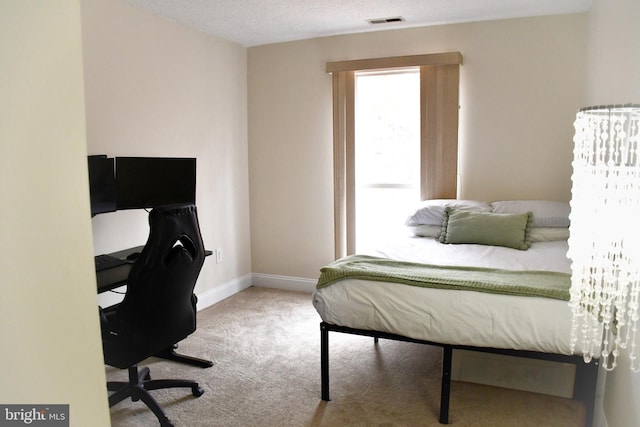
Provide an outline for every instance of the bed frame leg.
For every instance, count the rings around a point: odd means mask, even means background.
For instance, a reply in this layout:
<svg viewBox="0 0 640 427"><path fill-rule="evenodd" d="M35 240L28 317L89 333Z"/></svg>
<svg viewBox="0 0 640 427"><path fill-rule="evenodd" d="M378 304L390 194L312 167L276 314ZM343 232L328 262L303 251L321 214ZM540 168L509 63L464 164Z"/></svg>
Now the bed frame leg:
<svg viewBox="0 0 640 427"><path fill-rule="evenodd" d="M596 395L598 374L599 360L594 359L589 363L576 363L576 371L575 376L573 398L582 402L585 404L586 412L585 426L592 427L594 422L595 399Z"/></svg>
<svg viewBox="0 0 640 427"><path fill-rule="evenodd" d="M451 376L452 354L452 347L445 345L443 348L443 359L441 393L440 411L439 422L442 424L448 424L450 394Z"/></svg>
<svg viewBox="0 0 640 427"><path fill-rule="evenodd" d="M329 394L329 332L324 322L320 322L321 340L321 399L324 401L330 401Z"/></svg>

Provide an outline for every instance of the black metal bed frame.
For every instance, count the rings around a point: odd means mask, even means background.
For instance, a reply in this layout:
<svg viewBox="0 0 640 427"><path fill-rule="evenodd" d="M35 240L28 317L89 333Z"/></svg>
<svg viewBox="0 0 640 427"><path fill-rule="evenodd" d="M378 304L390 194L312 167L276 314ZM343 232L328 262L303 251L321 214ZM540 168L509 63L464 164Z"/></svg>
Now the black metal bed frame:
<svg viewBox="0 0 640 427"><path fill-rule="evenodd" d="M489 353L574 364L576 368L574 384L573 399L583 402L586 409L586 426L591 427L593 423L599 360L594 359L589 363L585 363L582 356L555 354L530 351L478 347L459 345L444 344L410 338L403 336L384 332L352 328L320 322L321 336L321 399L329 402L329 332L336 332L373 337L375 342L380 338L437 346L443 348L443 361L441 383L441 395L439 421L442 424L449 424L449 410L451 375L451 365L453 349L466 350Z"/></svg>

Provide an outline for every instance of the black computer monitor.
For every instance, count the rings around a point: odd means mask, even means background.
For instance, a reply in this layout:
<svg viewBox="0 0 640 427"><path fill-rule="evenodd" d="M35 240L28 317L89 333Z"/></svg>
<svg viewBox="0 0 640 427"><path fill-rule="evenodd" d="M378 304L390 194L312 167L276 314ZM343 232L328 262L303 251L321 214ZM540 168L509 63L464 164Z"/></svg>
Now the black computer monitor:
<svg viewBox="0 0 640 427"><path fill-rule="evenodd" d="M196 158L130 157L116 157L116 203L117 209L128 209L151 208L165 205L180 204L195 204L196 184Z"/></svg>
<svg viewBox="0 0 640 427"><path fill-rule="evenodd" d="M105 155L92 155L88 157L88 167L90 194L91 215L94 216L101 213L112 212L116 210L116 185L114 173L114 158L109 158Z"/></svg>

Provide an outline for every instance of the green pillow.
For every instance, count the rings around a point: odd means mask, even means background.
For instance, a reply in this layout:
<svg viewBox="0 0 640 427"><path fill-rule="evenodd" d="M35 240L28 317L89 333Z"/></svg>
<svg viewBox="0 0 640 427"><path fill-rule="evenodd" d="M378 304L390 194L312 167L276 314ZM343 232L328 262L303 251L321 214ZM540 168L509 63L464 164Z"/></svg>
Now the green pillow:
<svg viewBox="0 0 640 427"><path fill-rule="evenodd" d="M448 207L444 211L442 231L438 241L448 244L477 244L508 247L514 249L525 250L530 247L530 236L531 224L533 216L531 212L520 214L503 214L484 212L461 210Z"/></svg>

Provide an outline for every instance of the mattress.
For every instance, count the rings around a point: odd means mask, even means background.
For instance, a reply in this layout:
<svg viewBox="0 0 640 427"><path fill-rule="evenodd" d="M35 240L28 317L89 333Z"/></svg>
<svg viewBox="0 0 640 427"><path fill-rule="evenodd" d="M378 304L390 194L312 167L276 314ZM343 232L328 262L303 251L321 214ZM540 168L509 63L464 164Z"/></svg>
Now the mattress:
<svg viewBox="0 0 640 427"><path fill-rule="evenodd" d="M354 279L348 279L314 291L313 304L323 321L334 325L392 333L415 339L447 344L534 351L571 355L570 334L572 315L567 301L541 297L512 296L470 291L425 288L401 284ZM445 245L432 238L406 236L398 238L382 247L366 254L407 261L443 265L457 265L515 270L540 270L570 273L570 262L567 256L568 245L566 240L533 243L529 249L524 251L501 247L469 244Z"/></svg>

